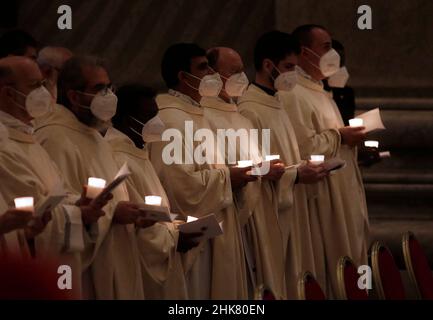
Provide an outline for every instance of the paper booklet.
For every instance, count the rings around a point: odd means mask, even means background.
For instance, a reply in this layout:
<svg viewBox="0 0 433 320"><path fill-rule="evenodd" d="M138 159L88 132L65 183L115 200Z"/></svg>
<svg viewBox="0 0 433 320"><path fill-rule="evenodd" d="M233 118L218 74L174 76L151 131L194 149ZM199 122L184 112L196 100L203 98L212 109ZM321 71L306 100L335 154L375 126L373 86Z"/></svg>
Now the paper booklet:
<svg viewBox="0 0 433 320"><path fill-rule="evenodd" d="M203 233L203 236L201 237L201 241L211 239L219 235L223 234L223 230L221 225L218 222L214 214L211 214L200 218L195 218L191 217L193 221L182 224L178 226L179 231L185 233Z"/></svg>
<svg viewBox="0 0 433 320"><path fill-rule="evenodd" d="M44 202L37 206L35 210L35 216L38 217L42 217L45 212L47 211L51 211L52 210L62 202L67 196L67 195L64 189L60 183L59 182L52 190L48 195Z"/></svg>
<svg viewBox="0 0 433 320"><path fill-rule="evenodd" d="M144 216L147 219L155 221L167 222L171 222L172 220L172 216L169 211L168 207L162 206L150 205L146 204L142 203L144 204L139 204L139 210L145 213Z"/></svg>
<svg viewBox="0 0 433 320"><path fill-rule="evenodd" d="M360 118L363 119L363 125L366 129L365 130L366 133L377 130L381 130L386 129L382 121L379 108L374 109L356 116L356 118Z"/></svg>
<svg viewBox="0 0 433 320"><path fill-rule="evenodd" d="M131 173L128 168L126 161L116 175L113 181L104 188L101 192L95 199L96 202L99 198L100 198L105 196L109 194L123 182L127 179L127 177L131 175Z"/></svg>
<svg viewBox="0 0 433 320"><path fill-rule="evenodd" d="M338 158L331 158L333 159L326 160L323 164L324 168L329 172L335 171L345 167L346 165L346 161Z"/></svg>

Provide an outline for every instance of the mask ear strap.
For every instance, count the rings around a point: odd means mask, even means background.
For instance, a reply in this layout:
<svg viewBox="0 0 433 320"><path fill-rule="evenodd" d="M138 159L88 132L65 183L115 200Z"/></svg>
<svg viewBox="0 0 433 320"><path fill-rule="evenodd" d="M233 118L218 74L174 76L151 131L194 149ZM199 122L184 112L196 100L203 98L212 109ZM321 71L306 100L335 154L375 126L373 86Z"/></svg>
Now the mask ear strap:
<svg viewBox="0 0 433 320"><path fill-rule="evenodd" d="M143 135L134 129L135 128L129 127L131 131L140 136L141 138L142 136Z"/></svg>
<svg viewBox="0 0 433 320"><path fill-rule="evenodd" d="M16 93L26 98L27 96L21 92L11 86L7 86L11 89ZM27 109L23 106L13 99L12 98L12 102L17 105L20 109L27 111Z"/></svg>
<svg viewBox="0 0 433 320"><path fill-rule="evenodd" d="M132 119L143 126L145 125L142 123L142 122L131 116L129 117Z"/></svg>
<svg viewBox="0 0 433 320"><path fill-rule="evenodd" d="M309 51L309 52L313 54L318 58L320 59L322 57L320 56L315 52L311 49L305 46L302 48L304 48Z"/></svg>
<svg viewBox="0 0 433 320"><path fill-rule="evenodd" d="M280 75L281 73L275 65L273 61L271 61L273 68L273 69L277 70L277 71ZM269 74L272 80L275 81L276 79L277 78L272 75L272 70Z"/></svg>

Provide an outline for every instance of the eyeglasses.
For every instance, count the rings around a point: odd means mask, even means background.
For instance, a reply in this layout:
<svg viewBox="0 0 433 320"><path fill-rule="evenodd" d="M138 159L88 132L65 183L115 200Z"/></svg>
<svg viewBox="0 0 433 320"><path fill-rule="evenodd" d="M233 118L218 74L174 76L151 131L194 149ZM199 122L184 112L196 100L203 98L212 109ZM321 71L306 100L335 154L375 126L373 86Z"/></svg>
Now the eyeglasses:
<svg viewBox="0 0 433 320"><path fill-rule="evenodd" d="M77 92L85 95L94 96L97 94L106 95L111 93L115 94L116 90L116 87L112 85L107 85L109 86L105 86L95 89L98 91L95 93L88 93L80 90L76 90Z"/></svg>

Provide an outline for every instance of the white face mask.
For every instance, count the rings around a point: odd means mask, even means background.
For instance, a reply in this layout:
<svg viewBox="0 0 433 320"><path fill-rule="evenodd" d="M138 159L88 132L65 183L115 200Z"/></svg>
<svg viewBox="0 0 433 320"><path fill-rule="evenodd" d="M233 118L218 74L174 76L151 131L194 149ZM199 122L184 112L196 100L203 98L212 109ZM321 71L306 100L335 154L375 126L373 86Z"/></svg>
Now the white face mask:
<svg viewBox="0 0 433 320"><path fill-rule="evenodd" d="M303 47L320 59L319 64L319 66L316 65L309 61L313 66L320 70L324 77L329 77L336 73L340 68L340 56L336 50L332 49L331 49L321 57L316 53L312 50L306 47Z"/></svg>
<svg viewBox="0 0 433 320"><path fill-rule="evenodd" d="M31 91L28 95L26 95L19 91L13 88L12 89L20 95L25 97L25 106L19 105L21 104L16 103L20 108L26 110L29 115L33 118L38 118L43 116L50 111L50 106L52 102L52 96L44 86L41 86Z"/></svg>
<svg viewBox="0 0 433 320"><path fill-rule="evenodd" d="M86 95L93 96L90 107L82 105L79 106L87 109L90 109L93 115L100 120L105 122L112 119L116 113L117 109L117 103L118 99L116 95L109 89L108 89L106 93L98 92L96 95L83 92L79 93Z"/></svg>
<svg viewBox="0 0 433 320"><path fill-rule="evenodd" d="M274 64L274 68L278 71L279 75L275 80L274 78L274 86L277 91L290 91L296 86L297 82L297 72L295 71L289 71L281 73L275 65Z"/></svg>
<svg viewBox="0 0 433 320"><path fill-rule="evenodd" d="M330 77L328 79L328 83L330 87L339 88L344 88L349 78L349 74L347 69L344 65L344 67L340 68L337 72Z"/></svg>
<svg viewBox="0 0 433 320"><path fill-rule="evenodd" d="M224 78L226 79L225 88L225 92L231 97L241 97L247 88L249 84L249 81L247 75L243 72L239 73L237 73L232 75L228 78Z"/></svg>
<svg viewBox="0 0 433 320"><path fill-rule="evenodd" d="M161 141L161 137L165 129L165 126L161 119L160 119L158 115L157 115L151 119L145 124L133 117L130 118L137 122L143 126L142 129L141 135L144 142L148 143ZM130 127L131 130L139 135L141 134L136 131L136 130Z"/></svg>
<svg viewBox="0 0 433 320"><path fill-rule="evenodd" d="M223 83L219 74L217 73L212 74L208 75L205 76L201 79L187 72L186 73L198 80L200 80L200 84L198 89L192 86L186 82L188 86L194 89L195 90L197 90L202 97L217 97L219 94L223 86Z"/></svg>

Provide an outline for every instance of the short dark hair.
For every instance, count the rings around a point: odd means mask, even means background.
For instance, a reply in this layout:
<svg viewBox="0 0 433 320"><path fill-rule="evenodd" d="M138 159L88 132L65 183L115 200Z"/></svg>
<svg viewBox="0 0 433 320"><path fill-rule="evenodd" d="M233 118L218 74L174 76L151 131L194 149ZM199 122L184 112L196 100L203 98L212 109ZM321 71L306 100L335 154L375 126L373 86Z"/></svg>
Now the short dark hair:
<svg viewBox="0 0 433 320"><path fill-rule="evenodd" d="M298 42L290 34L279 31L274 30L266 33L261 36L256 43L254 51L254 62L256 70L259 71L262 69L263 59L270 59L276 65L287 56L291 54L300 54L301 50Z"/></svg>
<svg viewBox="0 0 433 320"><path fill-rule="evenodd" d="M20 56L24 55L28 47L33 47L37 49L39 45L37 41L28 33L22 30L18 29L14 29L6 32L0 37L0 59L9 55L15 55Z"/></svg>
<svg viewBox="0 0 433 320"><path fill-rule="evenodd" d="M297 40L300 44L302 46L310 47L312 43L311 32L312 30L317 28L329 32L326 28L320 25L316 24L306 24L298 27L292 32L292 34Z"/></svg>
<svg viewBox="0 0 433 320"><path fill-rule="evenodd" d="M116 115L112 119L113 126L118 129L121 128L122 121L126 118L137 113L137 108L146 100L150 100L155 98L156 92L153 88L145 86L138 83L134 83L121 86L116 90L116 94L118 98L118 101Z"/></svg>
<svg viewBox="0 0 433 320"><path fill-rule="evenodd" d="M191 63L191 59L197 57L206 56L205 50L196 44L192 43L179 43L171 46L165 51L162 61L161 66L161 73L164 80L168 88L173 88L177 86L179 82L178 77L178 72L183 71L190 72Z"/></svg>
<svg viewBox="0 0 433 320"><path fill-rule="evenodd" d="M74 56L66 61L61 70L58 79L58 87L59 91L58 98L58 102L64 106L69 107L70 103L66 93L70 90L83 90L86 88L87 84L82 72L82 67L86 66L106 68L105 64L103 60L97 57L91 56Z"/></svg>

